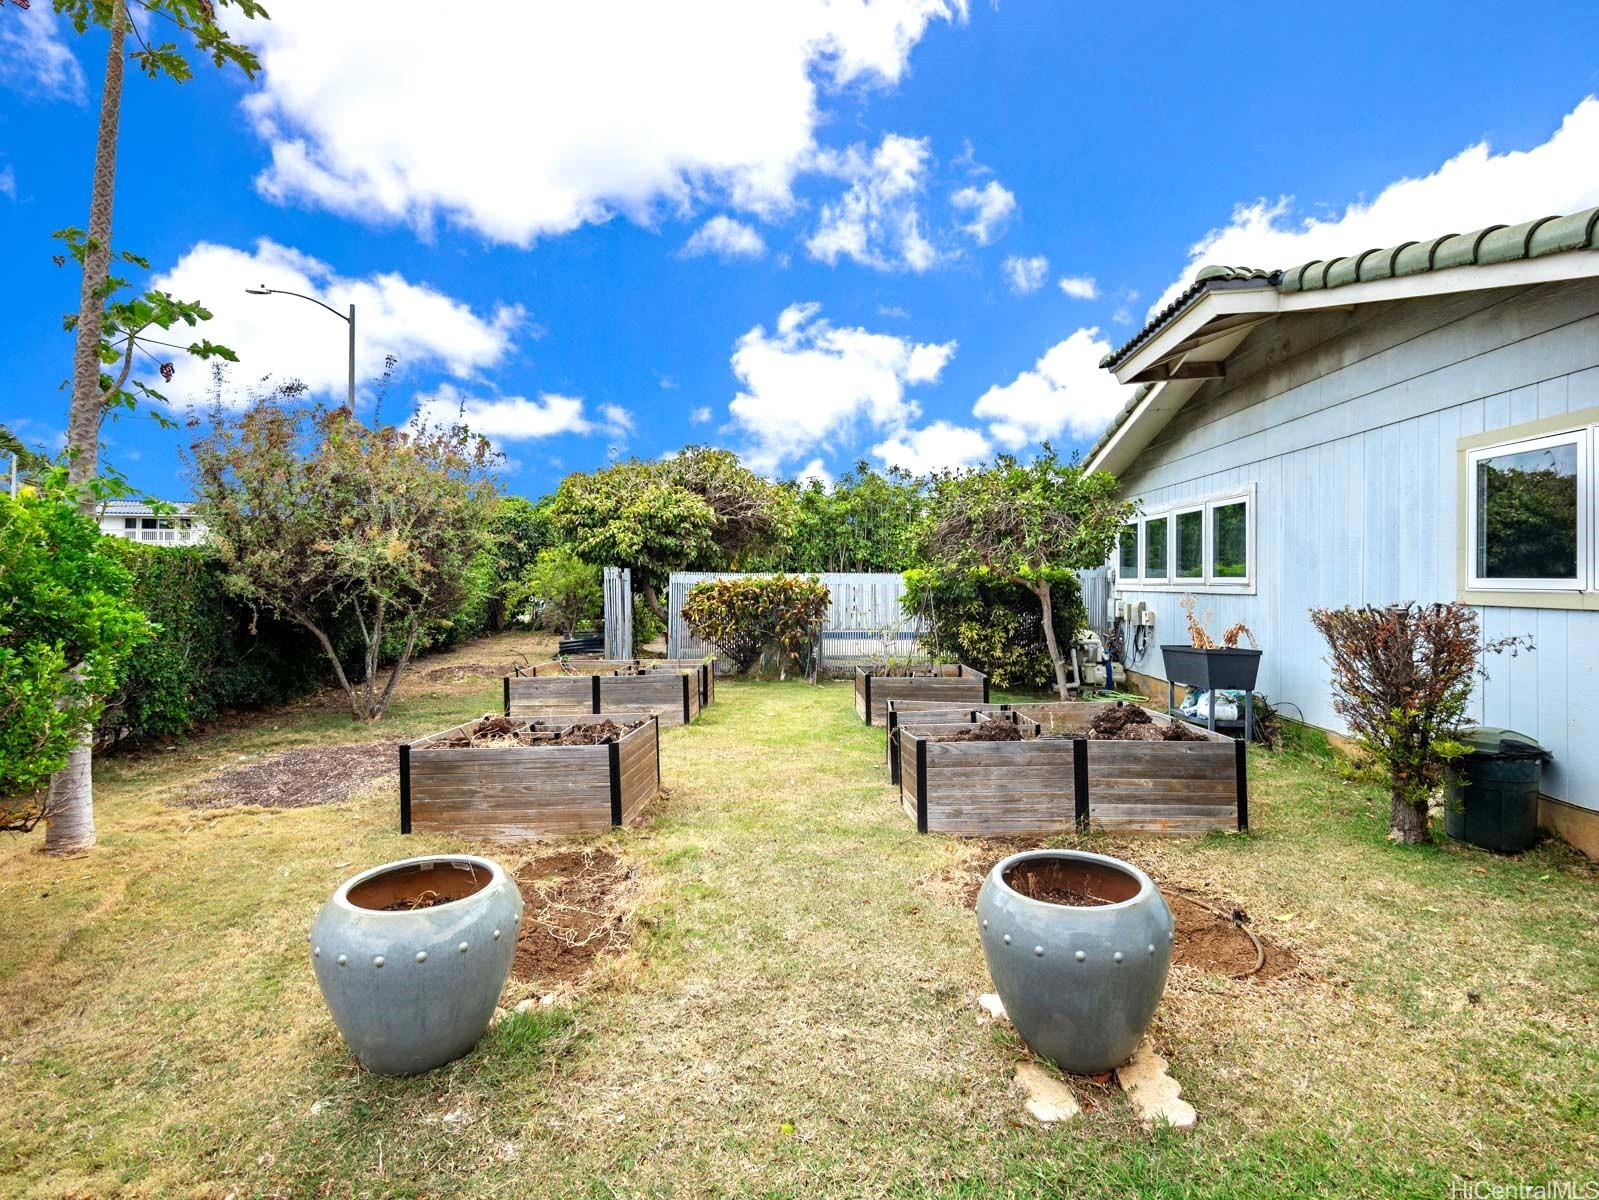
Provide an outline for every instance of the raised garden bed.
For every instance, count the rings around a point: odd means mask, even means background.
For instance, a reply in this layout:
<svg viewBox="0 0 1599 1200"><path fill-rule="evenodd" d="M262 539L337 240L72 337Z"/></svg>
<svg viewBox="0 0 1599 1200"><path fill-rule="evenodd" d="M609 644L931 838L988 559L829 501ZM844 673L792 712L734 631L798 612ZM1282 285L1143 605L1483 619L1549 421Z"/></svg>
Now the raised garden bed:
<svg viewBox="0 0 1599 1200"><path fill-rule="evenodd" d="M486 840L511 840L592 832L633 822L660 791L659 721L652 712L525 719L495 717L469 722L400 746L400 832L439 832Z"/></svg>
<svg viewBox="0 0 1599 1200"><path fill-rule="evenodd" d="M857 667L855 681L855 703L857 714L869 725L881 723L885 720L888 701L893 700L938 702L951 705L988 703L989 683L986 675L962 664L951 663L912 668Z"/></svg>
<svg viewBox="0 0 1599 1200"><path fill-rule="evenodd" d="M890 772L890 782L898 784L900 765L898 730L903 726L932 727L940 733L995 717L1019 723L1022 719L1019 713L1005 710L1003 706L991 708L980 706L953 706L927 701L903 701L893 700L888 702L884 722L886 730L887 756ZM1029 718L1025 718L1031 726L1038 724ZM1035 729L1029 736L1033 736L1041 730Z"/></svg>
<svg viewBox="0 0 1599 1200"><path fill-rule="evenodd" d="M712 666L696 659L692 667L658 666L656 661L566 660L523 668L504 678L504 707L506 716L522 718L645 712L656 714L664 726L686 725L694 719L713 693Z"/></svg>
<svg viewBox="0 0 1599 1200"><path fill-rule="evenodd" d="M1247 764L1245 744L1185 725L1180 740L1105 740L1091 736L1090 722L1107 710L1102 703L1051 704L1054 728L1067 730L1017 741L957 742L939 740L942 733L905 723L898 726L901 802L921 831L980 836L1013 835L1046 836L1070 828L1166 834L1200 834L1218 829L1247 829ZM1149 725L1162 732L1173 723L1164 714L1140 708Z"/></svg>

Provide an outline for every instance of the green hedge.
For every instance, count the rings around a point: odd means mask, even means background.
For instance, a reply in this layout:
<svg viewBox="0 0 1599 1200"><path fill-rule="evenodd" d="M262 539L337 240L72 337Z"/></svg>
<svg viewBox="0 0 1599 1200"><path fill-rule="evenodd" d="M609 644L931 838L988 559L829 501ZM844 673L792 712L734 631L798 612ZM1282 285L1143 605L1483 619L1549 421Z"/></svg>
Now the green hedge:
<svg viewBox="0 0 1599 1200"><path fill-rule="evenodd" d="M905 608L928 618L933 631L927 641L935 660L963 662L986 673L995 688L1030 691L1054 690L1055 676L1044 635L1041 608L1035 593L1018 585L953 581L926 571L906 572ZM1079 584L1075 576L1064 576L1052 585L1055 634L1063 652L1087 621Z"/></svg>
<svg viewBox="0 0 1599 1200"><path fill-rule="evenodd" d="M135 651L124 670L120 693L108 706L100 728L107 739L178 736L227 709L263 707L305 695L320 685L325 659L312 637L294 626L254 613L225 595L219 565L204 547L159 547L106 538L135 579L129 599L159 628L155 636Z"/></svg>

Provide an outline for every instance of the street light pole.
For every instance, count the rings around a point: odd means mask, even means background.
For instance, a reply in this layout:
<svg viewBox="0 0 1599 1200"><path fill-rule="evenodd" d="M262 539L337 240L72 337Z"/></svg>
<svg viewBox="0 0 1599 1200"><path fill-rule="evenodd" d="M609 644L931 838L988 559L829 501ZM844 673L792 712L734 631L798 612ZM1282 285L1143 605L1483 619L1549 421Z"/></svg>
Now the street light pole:
<svg viewBox="0 0 1599 1200"><path fill-rule="evenodd" d="M248 294L255 295L283 294L298 297L318 305L348 324L348 387L346 409L352 418L356 413L356 309L353 303L349 304L347 316L315 297L284 289L277 289L263 286L244 289Z"/></svg>

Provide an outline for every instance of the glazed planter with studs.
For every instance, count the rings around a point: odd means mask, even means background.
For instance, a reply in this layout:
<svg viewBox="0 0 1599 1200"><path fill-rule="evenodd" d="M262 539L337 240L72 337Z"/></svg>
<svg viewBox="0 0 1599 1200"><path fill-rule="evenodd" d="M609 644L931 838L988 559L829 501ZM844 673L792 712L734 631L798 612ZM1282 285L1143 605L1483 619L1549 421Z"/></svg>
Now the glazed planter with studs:
<svg viewBox="0 0 1599 1200"><path fill-rule="evenodd" d="M1088 1074L1110 1070L1127 1062L1146 1032L1163 993L1170 963L1175 924L1166 902L1149 877L1134 865L1108 856L1071 850L1039 850L1009 856L995 865L983 883L976 908L985 960L1008 1016L1027 1045L1068 1072Z"/></svg>
<svg viewBox="0 0 1599 1200"><path fill-rule="evenodd" d="M317 913L309 938L315 976L341 1035L364 1066L377 1074L404 1075L425 1072L470 1051L488 1026L513 961L524 904L515 882L493 860L465 855L435 855L397 861L360 873L339 887Z"/></svg>

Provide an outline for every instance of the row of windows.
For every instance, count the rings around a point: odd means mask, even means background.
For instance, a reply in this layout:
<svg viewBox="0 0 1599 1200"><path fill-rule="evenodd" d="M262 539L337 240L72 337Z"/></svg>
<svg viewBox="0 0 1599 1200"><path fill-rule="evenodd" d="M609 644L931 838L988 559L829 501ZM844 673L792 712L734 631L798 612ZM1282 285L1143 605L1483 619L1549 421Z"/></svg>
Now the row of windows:
<svg viewBox="0 0 1599 1200"><path fill-rule="evenodd" d="M1146 513L1122 529L1114 565L1121 583L1226 589L1248 589L1253 583L1254 532L1252 492L1190 502Z"/></svg>

